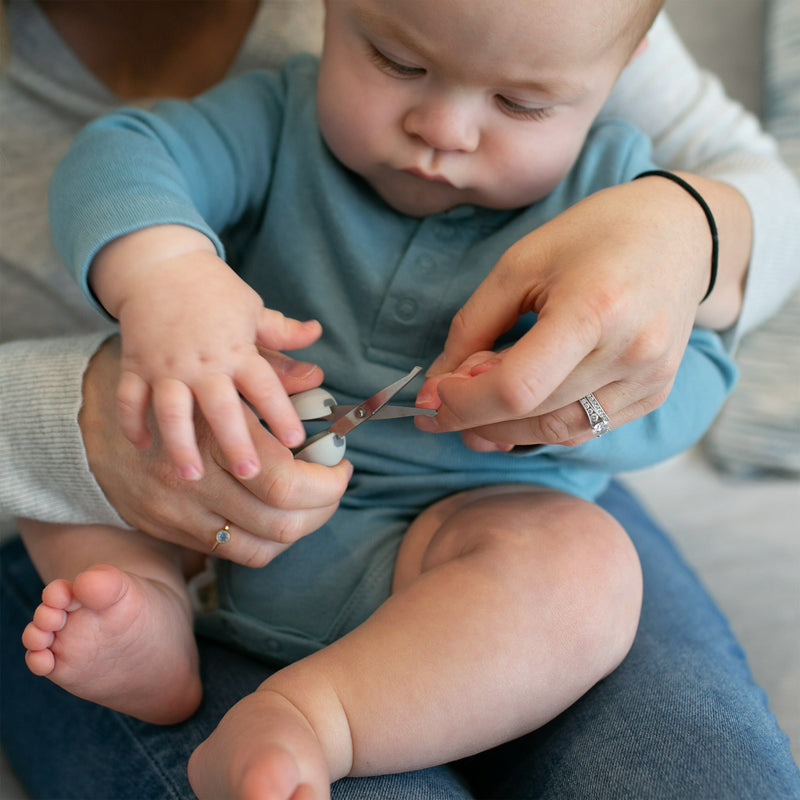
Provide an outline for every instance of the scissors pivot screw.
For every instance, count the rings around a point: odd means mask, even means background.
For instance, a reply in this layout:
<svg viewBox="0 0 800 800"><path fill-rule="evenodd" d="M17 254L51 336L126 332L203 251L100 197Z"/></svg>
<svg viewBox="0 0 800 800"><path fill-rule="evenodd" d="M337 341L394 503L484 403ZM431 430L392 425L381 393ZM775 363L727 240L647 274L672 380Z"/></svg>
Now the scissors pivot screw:
<svg viewBox="0 0 800 800"><path fill-rule="evenodd" d="M333 467L340 462L345 452L345 435L350 433L355 427L372 418L398 418L423 414L429 416L436 415L436 410L402 406L387 406L388 402L421 371L421 367L415 367L405 376L381 390L355 407L338 407L345 412L342 416L337 414L336 400L327 392L319 387L293 396L292 402L301 419L334 419L333 424L326 429L310 437L294 454L297 459ZM383 410L390 413L384 415Z"/></svg>

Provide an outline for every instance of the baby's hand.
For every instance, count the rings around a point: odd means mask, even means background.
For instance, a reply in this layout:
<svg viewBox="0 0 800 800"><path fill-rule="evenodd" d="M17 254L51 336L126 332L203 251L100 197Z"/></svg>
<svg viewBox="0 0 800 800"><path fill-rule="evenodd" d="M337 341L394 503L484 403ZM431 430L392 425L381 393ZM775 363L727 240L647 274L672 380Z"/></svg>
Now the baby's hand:
<svg viewBox="0 0 800 800"><path fill-rule="evenodd" d="M453 372L428 375L415 400L418 407L441 409L442 401L438 393L438 385L445 379L454 378L469 379L488 371L502 360L503 352L489 351L479 351L466 359ZM496 442L480 435L475 429L462 429L461 433L462 439L467 446L478 452L508 452L513 449L513 444ZM437 430L435 418L419 417L417 421L419 427L424 430L433 431Z"/></svg>
<svg viewBox="0 0 800 800"><path fill-rule="evenodd" d="M289 448L301 444L306 434L280 381L267 360L259 354L258 346L273 350L295 349L307 346L318 338L322 329L317 321L300 322L263 307L262 299L213 252L203 249L168 256L139 271L135 282L130 279L114 310L120 321L122 341L122 371L118 391L120 422L126 437L138 447L147 448L152 440L145 416L150 401L164 446L182 478L196 480L203 475L203 464L196 441L193 418L195 401L210 425L231 470L238 478L249 479L257 475L261 467L246 424L242 398L251 404L280 442Z"/></svg>

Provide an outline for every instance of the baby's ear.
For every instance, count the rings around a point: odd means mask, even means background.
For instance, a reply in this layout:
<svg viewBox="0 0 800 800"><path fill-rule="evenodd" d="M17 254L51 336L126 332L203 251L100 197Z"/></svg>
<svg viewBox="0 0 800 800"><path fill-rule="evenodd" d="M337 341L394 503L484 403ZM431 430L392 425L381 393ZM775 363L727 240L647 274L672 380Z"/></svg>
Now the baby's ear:
<svg viewBox="0 0 800 800"><path fill-rule="evenodd" d="M649 43L648 37L645 35L639 43L627 61L626 66L628 65L639 55L646 49Z"/></svg>

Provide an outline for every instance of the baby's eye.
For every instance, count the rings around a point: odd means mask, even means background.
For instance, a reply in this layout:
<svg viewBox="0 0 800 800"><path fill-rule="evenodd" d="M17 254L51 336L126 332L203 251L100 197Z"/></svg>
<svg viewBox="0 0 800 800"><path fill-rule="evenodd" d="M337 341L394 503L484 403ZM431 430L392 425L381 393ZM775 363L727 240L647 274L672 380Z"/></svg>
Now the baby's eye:
<svg viewBox="0 0 800 800"><path fill-rule="evenodd" d="M543 120L550 116L553 110L551 107L533 107L520 104L501 95L496 95L496 99L503 112L517 119L539 121Z"/></svg>
<svg viewBox="0 0 800 800"><path fill-rule="evenodd" d="M370 55L371 59L379 69L392 76L405 79L419 77L425 74L426 70L420 67L415 67L402 64L388 57L372 45L370 47Z"/></svg>

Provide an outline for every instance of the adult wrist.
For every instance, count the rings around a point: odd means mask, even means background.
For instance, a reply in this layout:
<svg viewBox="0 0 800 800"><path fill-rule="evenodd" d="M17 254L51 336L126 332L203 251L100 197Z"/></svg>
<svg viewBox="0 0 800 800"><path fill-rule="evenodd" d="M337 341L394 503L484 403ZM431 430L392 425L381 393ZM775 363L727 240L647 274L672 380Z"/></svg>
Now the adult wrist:
<svg viewBox="0 0 800 800"><path fill-rule="evenodd" d="M664 170L649 170L635 176L634 180L649 177L660 177L671 181L682 188L686 193L694 199L705 215L711 239L711 253L708 287L700 301L701 305L711 294L716 284L719 266L719 236L716 221L710 207L701 194L687 181L675 174Z"/></svg>

